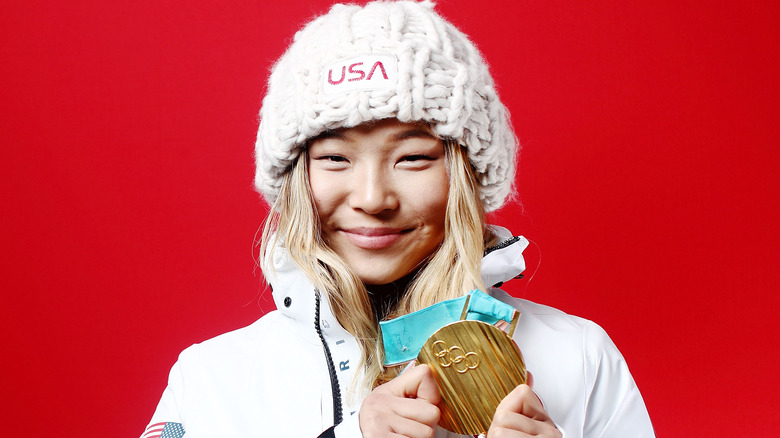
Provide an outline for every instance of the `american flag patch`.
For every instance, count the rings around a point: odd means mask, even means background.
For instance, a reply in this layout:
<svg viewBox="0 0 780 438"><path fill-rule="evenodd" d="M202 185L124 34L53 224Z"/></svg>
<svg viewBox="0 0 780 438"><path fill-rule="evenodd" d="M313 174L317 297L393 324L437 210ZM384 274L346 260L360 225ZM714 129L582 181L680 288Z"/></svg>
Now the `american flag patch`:
<svg viewBox="0 0 780 438"><path fill-rule="evenodd" d="M180 423L170 422L162 422L149 425L141 438L179 438L183 437L185 433L184 429Z"/></svg>

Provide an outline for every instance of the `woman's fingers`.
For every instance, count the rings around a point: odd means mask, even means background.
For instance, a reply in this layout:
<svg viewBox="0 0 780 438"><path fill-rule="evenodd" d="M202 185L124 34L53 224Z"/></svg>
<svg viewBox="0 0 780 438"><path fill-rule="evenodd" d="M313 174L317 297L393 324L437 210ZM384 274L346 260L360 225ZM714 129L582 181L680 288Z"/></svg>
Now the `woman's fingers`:
<svg viewBox="0 0 780 438"><path fill-rule="evenodd" d="M407 417L402 416L388 426L390 431L405 437L413 437L428 438L434 436L436 423L430 424L427 422L421 422ZM436 414L436 422L438 422L438 409Z"/></svg>
<svg viewBox="0 0 780 438"><path fill-rule="evenodd" d="M498 430L504 429L506 431L517 431L522 432L528 435L538 435L540 431L542 423L537 420L515 412L505 410L499 411L497 410L493 418L488 436L491 438L500 438L504 436L513 436L512 434L504 435L499 434ZM508 432L502 432L505 434Z"/></svg>
<svg viewBox="0 0 780 438"><path fill-rule="evenodd" d="M359 421L364 437L383 436L390 436L390 433L396 433L408 437L423 438L433 436L434 427L438 422L440 413L437 407L422 400L416 399L403 398L387 394L377 394L366 399L361 407Z"/></svg>
<svg viewBox="0 0 780 438"><path fill-rule="evenodd" d="M376 388L378 391L391 394L398 397L422 399L432 404L437 404L441 401L441 397L437 383L430 369L427 365L417 365L408 368L400 375L391 381Z"/></svg>
<svg viewBox="0 0 780 438"><path fill-rule="evenodd" d="M518 386L504 398L495 411L505 411L519 413L525 416L542 421L548 421L549 417L536 394L532 391L531 386L526 384Z"/></svg>
<svg viewBox="0 0 780 438"><path fill-rule="evenodd" d="M435 428L440 416L440 411L436 405L441 398L437 384L430 370L426 365L411 367L395 379L374 389L364 401L359 414L360 427L364 437L384 437L401 436L417 438L424 438L433 437Z"/></svg>
<svg viewBox="0 0 780 438"><path fill-rule="evenodd" d="M441 402L441 397L438 385L432 372L427 365L414 365L396 379L397 380L404 385L404 396L416 398L424 400L432 404L437 405Z"/></svg>
<svg viewBox="0 0 780 438"><path fill-rule="evenodd" d="M555 438L561 435L545 410L541 402L528 384L518 386L504 398L497 408L490 428L488 432L488 438L501 438L534 436Z"/></svg>

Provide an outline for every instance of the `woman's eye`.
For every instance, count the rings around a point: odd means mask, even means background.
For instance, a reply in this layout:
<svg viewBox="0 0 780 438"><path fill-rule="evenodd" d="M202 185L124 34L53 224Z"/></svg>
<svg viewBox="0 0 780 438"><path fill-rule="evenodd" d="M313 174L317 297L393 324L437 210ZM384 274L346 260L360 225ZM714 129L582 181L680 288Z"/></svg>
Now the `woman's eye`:
<svg viewBox="0 0 780 438"><path fill-rule="evenodd" d="M422 161L429 161L433 160L433 158L429 156L421 154L413 154L415 155L410 155L403 157L401 161L415 162Z"/></svg>
<svg viewBox="0 0 780 438"><path fill-rule="evenodd" d="M317 160L320 160L330 162L338 163L343 162L347 162L347 160L345 157L337 155L324 155L322 156L317 158Z"/></svg>
<svg viewBox="0 0 780 438"><path fill-rule="evenodd" d="M398 165L402 168L413 170L422 170L427 168L437 159L434 157L429 155L423 154L411 154L402 157L398 162Z"/></svg>
<svg viewBox="0 0 780 438"><path fill-rule="evenodd" d="M316 155L312 156L312 165L320 169L328 171L338 171L346 169L350 166L350 160L345 156L337 154L324 154L320 155Z"/></svg>

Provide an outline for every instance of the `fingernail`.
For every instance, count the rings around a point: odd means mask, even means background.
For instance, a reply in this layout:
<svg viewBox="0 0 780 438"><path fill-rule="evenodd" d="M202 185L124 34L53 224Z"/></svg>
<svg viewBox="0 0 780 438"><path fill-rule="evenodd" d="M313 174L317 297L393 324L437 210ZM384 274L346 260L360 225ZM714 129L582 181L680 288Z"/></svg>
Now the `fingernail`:
<svg viewBox="0 0 780 438"><path fill-rule="evenodd" d="M402 374L410 368L414 367L416 364L416 360L412 360L405 366L399 375Z"/></svg>

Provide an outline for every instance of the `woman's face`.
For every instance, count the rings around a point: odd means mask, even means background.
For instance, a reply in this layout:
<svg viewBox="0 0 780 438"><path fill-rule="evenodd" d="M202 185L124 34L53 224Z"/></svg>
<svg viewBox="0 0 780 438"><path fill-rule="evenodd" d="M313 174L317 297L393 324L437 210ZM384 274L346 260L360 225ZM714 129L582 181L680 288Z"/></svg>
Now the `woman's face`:
<svg viewBox="0 0 780 438"><path fill-rule="evenodd" d="M449 184L443 141L435 136L427 125L403 123L395 119L388 119L374 123L330 132L313 139L308 148L308 163L311 188L321 225L323 239L357 274L365 284L385 284L401 278L412 271L434 252L444 238L444 224Z"/></svg>

